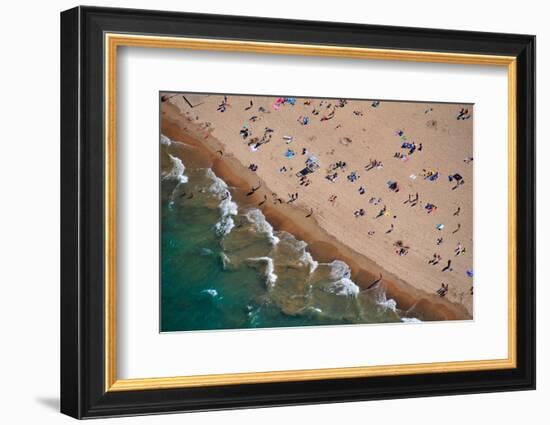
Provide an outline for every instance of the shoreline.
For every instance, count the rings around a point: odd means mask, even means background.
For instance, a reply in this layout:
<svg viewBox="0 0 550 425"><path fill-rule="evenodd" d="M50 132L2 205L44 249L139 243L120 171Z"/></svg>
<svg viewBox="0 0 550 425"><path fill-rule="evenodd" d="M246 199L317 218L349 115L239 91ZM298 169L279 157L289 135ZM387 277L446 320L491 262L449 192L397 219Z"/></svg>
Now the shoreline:
<svg viewBox="0 0 550 425"><path fill-rule="evenodd" d="M232 194L237 201L252 205L260 209L275 230L287 232L308 244L308 250L316 261L325 262L336 260L344 261L351 268L353 281L362 289L367 289L382 273L383 278L380 284L386 292L387 297L396 300L397 308L409 316L415 317L423 321L460 320L472 319L471 315L464 306L419 289L392 274L370 259L342 243L320 226L314 217L305 218L308 212L290 204L280 204L275 207L270 203L258 205L266 195L269 199L272 192L263 180L232 155L220 153L224 146L211 135L212 129L201 128L179 112L177 107L165 101L161 105L161 133L173 140L180 141L193 148L192 158L184 158L195 164L209 165L216 175L225 181L232 190ZM246 194L250 188L261 183L261 189L248 198Z"/></svg>

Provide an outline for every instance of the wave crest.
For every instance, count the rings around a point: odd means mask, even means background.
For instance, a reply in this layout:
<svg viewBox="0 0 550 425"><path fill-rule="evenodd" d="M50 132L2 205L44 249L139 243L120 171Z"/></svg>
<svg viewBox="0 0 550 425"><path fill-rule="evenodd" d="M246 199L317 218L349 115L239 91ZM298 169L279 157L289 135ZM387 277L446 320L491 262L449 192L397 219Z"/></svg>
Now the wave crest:
<svg viewBox="0 0 550 425"><path fill-rule="evenodd" d="M277 281L278 277L274 272L274 262L272 258L267 256L263 257L249 258L248 261L251 262L255 262L260 263L265 265L264 274L266 278L266 283L268 287L273 287Z"/></svg>
<svg viewBox="0 0 550 425"><path fill-rule="evenodd" d="M162 134L160 136L160 141L161 145L168 146L170 146L172 143L171 139L170 139L166 136Z"/></svg>
<svg viewBox="0 0 550 425"><path fill-rule="evenodd" d="M185 167L181 159L168 154L169 157L172 163L172 169L167 173L163 174L163 179L175 180L179 183L183 184L188 182L188 177L184 174L185 170Z"/></svg>
<svg viewBox="0 0 550 425"><path fill-rule="evenodd" d="M232 217L238 214L238 205L233 201L227 185L222 179L220 179L209 167L206 171L207 177L211 179L212 183L208 190L216 196L221 201L218 206L221 214L220 220L214 226L217 234L221 236L225 236L229 234L235 225L234 221Z"/></svg>
<svg viewBox="0 0 550 425"><path fill-rule="evenodd" d="M255 208L248 211L245 215L248 220L254 227L257 232L261 233L266 235L270 241L272 245L277 245L281 240L274 234L274 230L272 226L268 223L263 213L258 209Z"/></svg>

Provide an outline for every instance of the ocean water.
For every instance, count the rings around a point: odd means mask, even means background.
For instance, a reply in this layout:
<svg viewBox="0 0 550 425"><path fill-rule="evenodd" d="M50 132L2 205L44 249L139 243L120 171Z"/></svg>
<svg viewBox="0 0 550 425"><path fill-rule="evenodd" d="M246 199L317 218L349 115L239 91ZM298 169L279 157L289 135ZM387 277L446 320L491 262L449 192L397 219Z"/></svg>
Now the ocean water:
<svg viewBox="0 0 550 425"><path fill-rule="evenodd" d="M231 189L209 168L194 167L186 164L185 151L162 135L161 142L161 307L161 332L181 331L375 323L398 322L402 320L393 300L387 299L382 289L363 291L351 280L349 267L343 262L317 263L307 250L307 244L288 233L275 231L258 208L236 204L231 195Z"/></svg>

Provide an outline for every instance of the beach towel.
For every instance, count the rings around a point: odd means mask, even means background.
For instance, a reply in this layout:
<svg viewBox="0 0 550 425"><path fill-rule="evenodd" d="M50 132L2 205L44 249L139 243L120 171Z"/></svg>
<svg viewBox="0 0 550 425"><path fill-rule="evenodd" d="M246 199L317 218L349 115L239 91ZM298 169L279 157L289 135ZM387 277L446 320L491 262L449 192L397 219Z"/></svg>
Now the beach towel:
<svg viewBox="0 0 550 425"><path fill-rule="evenodd" d="M295 156L295 152L293 150L289 149L285 152L284 156L290 159L294 157Z"/></svg>
<svg viewBox="0 0 550 425"><path fill-rule="evenodd" d="M284 100L283 98L278 98L273 104L272 106L275 110L279 110L282 105L284 104Z"/></svg>

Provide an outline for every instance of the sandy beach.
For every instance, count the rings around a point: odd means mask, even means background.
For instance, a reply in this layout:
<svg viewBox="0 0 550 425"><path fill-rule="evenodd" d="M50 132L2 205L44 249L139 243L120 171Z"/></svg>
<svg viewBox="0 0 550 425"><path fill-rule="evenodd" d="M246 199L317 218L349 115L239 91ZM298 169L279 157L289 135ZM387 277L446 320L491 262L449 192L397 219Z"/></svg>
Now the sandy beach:
<svg viewBox="0 0 550 425"><path fill-rule="evenodd" d="M351 268L353 281L364 290L377 281L401 309L422 320L446 320L469 319L473 318L473 254L472 250L473 176L472 105L350 100L342 103L337 99L295 98L294 103L277 101L278 97L241 96L198 95L163 93L161 104L161 133L172 139L195 147L193 157L186 159L211 167L230 187L234 198L258 206L275 229L283 230L308 243L308 250L318 262L327 262L337 259L346 262ZM297 176L312 156L319 168L301 178ZM469 111L457 119L462 108Z"/></svg>

